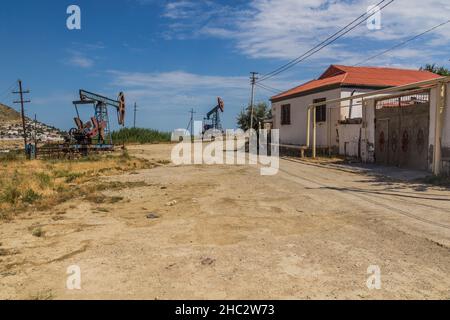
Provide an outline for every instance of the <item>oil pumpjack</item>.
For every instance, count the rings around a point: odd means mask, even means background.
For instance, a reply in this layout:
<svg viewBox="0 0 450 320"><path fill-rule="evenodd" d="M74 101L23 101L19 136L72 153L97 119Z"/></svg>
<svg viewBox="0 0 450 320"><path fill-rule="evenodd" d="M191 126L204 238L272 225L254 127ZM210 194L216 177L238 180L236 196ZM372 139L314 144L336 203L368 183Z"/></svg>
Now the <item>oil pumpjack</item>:
<svg viewBox="0 0 450 320"><path fill-rule="evenodd" d="M224 101L219 96L217 99L218 103L213 109L209 111L204 119L203 126L203 134L204 134L209 131L211 131L223 133L223 130L220 117L220 113L224 113Z"/></svg>
<svg viewBox="0 0 450 320"><path fill-rule="evenodd" d="M111 150L114 148L112 138L110 127L110 122L108 112L108 107L113 107L117 113L118 124L124 127L126 110L125 97L123 92L119 93L117 100L111 99L101 95L83 90L79 90L79 100L73 102L77 116L74 120L77 127L69 130L70 144L80 148L88 146L98 150ZM93 105L95 114L90 120L85 123L81 120L78 108L81 105Z"/></svg>

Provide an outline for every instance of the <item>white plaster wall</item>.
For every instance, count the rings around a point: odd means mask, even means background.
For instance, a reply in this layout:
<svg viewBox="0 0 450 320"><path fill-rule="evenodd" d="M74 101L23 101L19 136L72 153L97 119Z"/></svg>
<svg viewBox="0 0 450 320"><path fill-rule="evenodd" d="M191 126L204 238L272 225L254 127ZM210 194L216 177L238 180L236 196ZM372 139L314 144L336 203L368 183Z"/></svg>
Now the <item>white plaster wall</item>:
<svg viewBox="0 0 450 320"><path fill-rule="evenodd" d="M447 84L447 89L446 87L447 92L446 103L444 114L443 128L442 145L443 147L450 148L450 84Z"/></svg>
<svg viewBox="0 0 450 320"><path fill-rule="evenodd" d="M313 103L313 100L321 98L325 98L328 100L336 99L340 98L341 89L334 89L317 93L273 103L272 106L274 116L274 129L280 129L280 143L285 144L306 145L307 110L308 106ZM336 132L332 133L333 129L336 130L335 122L340 119L339 109L334 108L330 104L327 109L327 122L322 123L318 123L317 130L317 147L323 147L328 146L328 136L331 135L331 140L332 144L337 146L336 137ZM287 104L291 104L291 125L281 125L281 106ZM312 141L312 122L311 124L311 143ZM328 127L328 122L331 121L332 126Z"/></svg>
<svg viewBox="0 0 450 320"><path fill-rule="evenodd" d="M430 116L429 137L429 146L434 146L435 141L435 132L436 112L436 106L437 100L436 98L437 90L438 89L434 88L430 90ZM432 166L430 162L430 169L432 169Z"/></svg>
<svg viewBox="0 0 450 320"><path fill-rule="evenodd" d="M339 125L338 129L339 131L339 154L342 155L352 157L358 157L360 135L362 135L361 128L363 127L359 124L345 124L343 125Z"/></svg>
<svg viewBox="0 0 450 320"><path fill-rule="evenodd" d="M353 96L373 91L375 90L365 89L358 89L346 88L342 88L341 94L341 98L346 98L352 96L353 92ZM361 99L353 100L352 114L351 118L362 118L362 110L363 108L361 103ZM350 101L345 101L341 102L341 119L348 119L349 117Z"/></svg>
<svg viewBox="0 0 450 320"><path fill-rule="evenodd" d="M363 123L362 124L361 152L361 157L363 162L367 163L371 163L375 161L374 157L375 145L375 100L371 99L364 102L364 106L362 112Z"/></svg>
<svg viewBox="0 0 450 320"><path fill-rule="evenodd" d="M306 145L307 108L315 99L324 98L328 100L350 97L353 91L356 90L354 95L370 92L374 90L366 89L339 88L309 95L285 100L281 102L277 102L272 104L274 119L274 128L280 130L280 143L285 144ZM339 104L329 104L327 107L327 122L317 123L317 147L340 147L338 140L339 120L344 120L348 118L350 101L344 101ZM281 125L281 106L285 104L291 104L291 125ZM363 109L360 99L354 101L352 113L352 118L359 118L363 117ZM311 115L311 144L312 142L312 113ZM359 138L359 130L358 132L358 140Z"/></svg>

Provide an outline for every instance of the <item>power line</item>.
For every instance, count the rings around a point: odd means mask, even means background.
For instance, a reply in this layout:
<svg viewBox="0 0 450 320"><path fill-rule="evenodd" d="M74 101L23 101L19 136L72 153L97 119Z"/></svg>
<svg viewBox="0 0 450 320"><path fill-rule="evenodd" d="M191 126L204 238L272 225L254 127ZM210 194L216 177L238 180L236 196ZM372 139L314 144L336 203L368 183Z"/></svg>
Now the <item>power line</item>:
<svg viewBox="0 0 450 320"><path fill-rule="evenodd" d="M290 65L285 67L269 76L262 79L260 81L266 80L275 76L293 67L301 62L305 61L305 60L326 47L332 44L353 30L365 22L370 18L377 13L377 10L349 29L335 38L328 42L325 41L320 44L309 51L307 51L311 53L307 54L306 53L295 60L292 61ZM380 12L382 10L396 0L392 0L386 4L379 9ZM347 28L343 28L339 33Z"/></svg>
<svg viewBox="0 0 450 320"><path fill-rule="evenodd" d="M378 54L372 56L354 65L354 66L358 66L372 60L381 56L391 51L395 50L395 49L404 45L419 38L424 35L433 31L441 27L450 23L450 20L446 21L433 27L425 31L394 46Z"/></svg>
<svg viewBox="0 0 450 320"><path fill-rule="evenodd" d="M260 88L265 89L265 90L273 93L278 94L282 92L281 90L276 89L263 85L259 83L257 83L256 86Z"/></svg>
<svg viewBox="0 0 450 320"><path fill-rule="evenodd" d="M16 89L16 82L13 82L9 87L0 94L1 99L0 101L3 101L12 94L11 90L12 91Z"/></svg>
<svg viewBox="0 0 450 320"><path fill-rule="evenodd" d="M346 26L311 49L295 59L271 72L263 76L258 82L264 81L277 75L289 69L330 45L350 32L359 26L373 16L388 6L396 0L390 0L389 2L380 7L378 11L368 12L361 15ZM387 0L383 0L375 6L379 6ZM359 22L356 25L352 26L355 22ZM346 29L350 27L347 31ZM360 19L365 18L362 20Z"/></svg>
<svg viewBox="0 0 450 320"><path fill-rule="evenodd" d="M303 58L303 57L333 38L338 35L353 24L359 20L367 15L367 11L365 13L361 15L335 33L312 48L308 51L304 53L300 56L292 60L286 64L263 76L263 77L260 81L267 79L273 75L279 74L278 73L278 71L282 72L286 69L296 64L296 62ZM387 0L382 0L381 2L376 5L377 6L381 5L382 3L386 1ZM368 16L367 19L369 18Z"/></svg>

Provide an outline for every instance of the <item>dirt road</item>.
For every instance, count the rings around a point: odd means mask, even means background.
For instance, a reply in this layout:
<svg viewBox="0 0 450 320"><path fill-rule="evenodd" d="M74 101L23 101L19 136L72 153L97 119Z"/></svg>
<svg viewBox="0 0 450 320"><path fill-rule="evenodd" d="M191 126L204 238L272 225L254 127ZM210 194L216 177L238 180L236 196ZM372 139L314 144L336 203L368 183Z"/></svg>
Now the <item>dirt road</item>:
<svg viewBox="0 0 450 320"><path fill-rule="evenodd" d="M31 213L8 223L1 223L0 298L7 299L262 299L400 299L407 298L430 299L450 299L450 191L418 185L385 181L381 179L283 159L278 176L260 176L258 168L250 166L174 166L170 164L108 179L122 182L145 181L145 186L117 191L107 191L108 196L121 195L126 201L113 204L99 205L73 200L45 213ZM168 160L171 146L166 145L132 147L130 153L150 159ZM67 268L72 265L80 266L82 290L66 290ZM382 285L380 290L369 290L366 285L370 265L380 266ZM39 224L45 232L45 238L33 237L29 230Z"/></svg>

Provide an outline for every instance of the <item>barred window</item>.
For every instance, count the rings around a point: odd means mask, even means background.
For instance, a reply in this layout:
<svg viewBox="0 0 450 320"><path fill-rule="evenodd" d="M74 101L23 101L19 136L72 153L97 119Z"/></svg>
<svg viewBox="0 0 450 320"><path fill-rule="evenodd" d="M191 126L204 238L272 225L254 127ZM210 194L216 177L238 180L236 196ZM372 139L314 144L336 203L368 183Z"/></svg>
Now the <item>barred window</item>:
<svg viewBox="0 0 450 320"><path fill-rule="evenodd" d="M282 105L281 108L281 124L284 125L290 125L291 123L291 105L289 104L285 105Z"/></svg>
<svg viewBox="0 0 450 320"><path fill-rule="evenodd" d="M327 107L325 103L324 105L316 106L316 122L326 122L327 120ZM316 99L312 102L315 103L326 102L326 98L322 98L318 99Z"/></svg>

